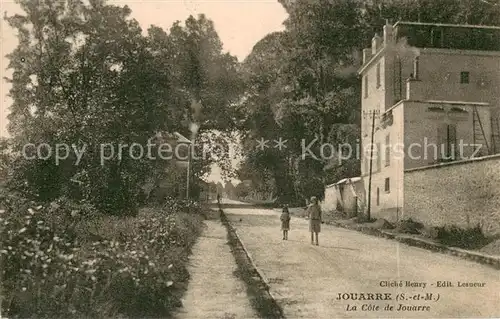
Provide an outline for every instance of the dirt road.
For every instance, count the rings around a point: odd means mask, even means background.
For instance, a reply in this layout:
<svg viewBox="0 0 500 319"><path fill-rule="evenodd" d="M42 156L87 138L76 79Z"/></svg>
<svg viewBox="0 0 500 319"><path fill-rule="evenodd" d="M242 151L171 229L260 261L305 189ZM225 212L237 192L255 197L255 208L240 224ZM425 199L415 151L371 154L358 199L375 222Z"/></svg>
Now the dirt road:
<svg viewBox="0 0 500 319"><path fill-rule="evenodd" d="M500 271L451 256L435 253L396 242L322 224L319 246L311 246L306 220L296 218L291 220L291 229L288 241L282 241L278 213L271 210L248 208L226 208L225 211L257 265L270 282L271 290L289 318L364 318L368 317L385 318L453 318L464 317L485 318L500 317ZM360 293L365 293L364 297L386 298L391 300L343 300ZM458 287L459 283L482 283L484 287ZM403 286L383 287L387 285L399 285ZM393 310L383 310L392 306ZM343 298L337 300L339 293Z"/></svg>

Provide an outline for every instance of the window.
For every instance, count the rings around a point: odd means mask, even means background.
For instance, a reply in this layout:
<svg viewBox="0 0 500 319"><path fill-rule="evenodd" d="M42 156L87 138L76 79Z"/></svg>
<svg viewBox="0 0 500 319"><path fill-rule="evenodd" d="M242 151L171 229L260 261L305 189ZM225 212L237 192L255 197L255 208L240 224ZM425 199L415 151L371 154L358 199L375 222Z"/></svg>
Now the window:
<svg viewBox="0 0 500 319"><path fill-rule="evenodd" d="M427 111L436 112L445 112L445 109L441 106L431 106L427 108L429 110Z"/></svg>
<svg viewBox="0 0 500 319"><path fill-rule="evenodd" d="M380 63L378 63L376 67L376 83L378 89L381 85L381 76Z"/></svg>
<svg viewBox="0 0 500 319"><path fill-rule="evenodd" d="M381 143L376 143L376 149L374 151L374 156L376 156L377 166L377 172L381 171L381 152L382 148L381 147Z"/></svg>
<svg viewBox="0 0 500 319"><path fill-rule="evenodd" d="M456 107L452 107L450 110L450 112L455 113L468 113L467 110L463 109L465 108Z"/></svg>
<svg viewBox="0 0 500 319"><path fill-rule="evenodd" d="M456 155L457 151L456 142L456 126L452 124L446 124L442 123L438 128L438 161L446 161L455 160Z"/></svg>
<svg viewBox="0 0 500 319"><path fill-rule="evenodd" d="M461 72L460 77L460 83L464 84L468 84L469 82L469 72Z"/></svg>
<svg viewBox="0 0 500 319"><path fill-rule="evenodd" d="M419 78L419 58L418 56L414 58L414 62L413 69L414 79L418 80Z"/></svg>
<svg viewBox="0 0 500 319"><path fill-rule="evenodd" d="M456 154L456 126L454 125L448 125L447 130L447 156L452 158L454 161Z"/></svg>
<svg viewBox="0 0 500 319"><path fill-rule="evenodd" d="M390 180L391 179L387 178L385 180L385 192L388 193L390 192Z"/></svg>
<svg viewBox="0 0 500 319"><path fill-rule="evenodd" d="M376 205L379 206L380 204L380 190L381 189L377 188L376 197Z"/></svg>
<svg viewBox="0 0 500 319"><path fill-rule="evenodd" d="M367 98L368 96L368 79L366 74L364 77L364 98Z"/></svg>
<svg viewBox="0 0 500 319"><path fill-rule="evenodd" d="M394 60L394 73L393 75L394 83L393 87L394 91L394 103L397 103L400 99L401 101L402 91L402 80L401 82L402 74L402 66L401 59L398 55Z"/></svg>
<svg viewBox="0 0 500 319"><path fill-rule="evenodd" d="M391 148L390 141L390 137L389 133L386 137L385 150L385 165L386 167L390 165L390 152Z"/></svg>
<svg viewBox="0 0 500 319"><path fill-rule="evenodd" d="M369 166L370 164L369 153L365 156L364 161L364 171L365 175L368 175L369 173Z"/></svg>

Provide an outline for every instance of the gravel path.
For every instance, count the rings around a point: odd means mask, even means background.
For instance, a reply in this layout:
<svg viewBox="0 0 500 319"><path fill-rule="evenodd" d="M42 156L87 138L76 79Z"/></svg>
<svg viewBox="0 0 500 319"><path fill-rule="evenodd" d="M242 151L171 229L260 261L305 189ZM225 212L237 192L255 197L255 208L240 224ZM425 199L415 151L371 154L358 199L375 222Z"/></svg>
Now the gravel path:
<svg viewBox="0 0 500 319"><path fill-rule="evenodd" d="M177 314L177 319L193 319L197 318L210 319L222 318L226 319L241 318L258 318L252 308L247 295L245 284L232 273L238 268L227 242L227 232L220 221L207 220L204 232L195 245L190 260L189 272L191 277L183 303L184 307Z"/></svg>

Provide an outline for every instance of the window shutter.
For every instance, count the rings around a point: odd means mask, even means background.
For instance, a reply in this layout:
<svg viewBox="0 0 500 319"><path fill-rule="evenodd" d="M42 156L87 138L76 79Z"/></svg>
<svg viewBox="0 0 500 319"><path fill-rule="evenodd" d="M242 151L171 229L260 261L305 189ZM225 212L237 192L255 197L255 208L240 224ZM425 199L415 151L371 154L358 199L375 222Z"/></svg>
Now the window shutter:
<svg viewBox="0 0 500 319"><path fill-rule="evenodd" d="M368 175L369 173L369 166L370 162L369 155L368 153L364 158L364 162L365 174Z"/></svg>
<svg viewBox="0 0 500 319"><path fill-rule="evenodd" d="M381 85L381 76L380 63L378 63L376 67L376 83L378 89Z"/></svg>
<svg viewBox="0 0 500 319"><path fill-rule="evenodd" d="M447 124L438 124L437 133L437 146L438 150L437 151L437 159L434 160L439 160L443 159L444 156L446 156L447 148L447 139L448 135L447 130L448 127Z"/></svg>
<svg viewBox="0 0 500 319"><path fill-rule="evenodd" d="M403 93L403 84L402 77L403 79L402 72L402 62L400 57L398 55L398 82L399 86L398 95L398 99L402 99Z"/></svg>
<svg viewBox="0 0 500 319"><path fill-rule="evenodd" d="M364 97L367 98L368 96L368 77L369 76L365 75L364 80Z"/></svg>
<svg viewBox="0 0 500 319"><path fill-rule="evenodd" d="M390 164L391 149L392 145L390 143L390 137L389 133L386 137L386 143L384 147L385 153L385 166L389 166Z"/></svg>
<svg viewBox="0 0 500 319"><path fill-rule="evenodd" d="M393 82L394 97L395 103L401 99L402 95L402 83L401 79L402 77L401 72L402 74L402 69L401 58L397 55L394 59L393 77L394 83Z"/></svg>
<svg viewBox="0 0 500 319"><path fill-rule="evenodd" d="M414 58L413 67L414 78L418 80L420 78L419 73L419 58L418 56Z"/></svg>
<svg viewBox="0 0 500 319"><path fill-rule="evenodd" d="M396 57L394 57L393 60L393 89L394 99L396 100L398 96L397 93L397 78L398 62Z"/></svg>
<svg viewBox="0 0 500 319"><path fill-rule="evenodd" d="M382 151L381 143L377 143L376 146L376 152L373 153L376 155L377 167L377 171L380 171L381 169L381 149Z"/></svg>
<svg viewBox="0 0 500 319"><path fill-rule="evenodd" d="M456 135L456 126L454 125L448 125L448 157L455 159L457 152L457 147L456 142L457 144Z"/></svg>
<svg viewBox="0 0 500 319"><path fill-rule="evenodd" d="M464 72L466 71L462 72L461 71L460 78L460 83L464 84L468 84L469 82L469 72Z"/></svg>

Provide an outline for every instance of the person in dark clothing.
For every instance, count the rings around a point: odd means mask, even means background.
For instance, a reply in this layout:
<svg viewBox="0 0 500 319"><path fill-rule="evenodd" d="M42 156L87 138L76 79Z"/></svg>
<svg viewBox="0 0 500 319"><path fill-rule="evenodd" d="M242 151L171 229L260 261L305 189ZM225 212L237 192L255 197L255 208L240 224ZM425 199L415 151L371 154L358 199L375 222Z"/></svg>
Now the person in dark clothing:
<svg viewBox="0 0 500 319"><path fill-rule="evenodd" d="M321 232L322 214L321 207L319 206L318 201L316 197L312 197L311 199L311 203L308 208L307 210L307 214L309 218L309 228L311 235L311 244L314 244L314 234L315 236L315 244L319 246L318 238L318 234Z"/></svg>
<svg viewBox="0 0 500 319"><path fill-rule="evenodd" d="M288 206L286 203L283 207L282 213L280 217L281 223L281 228L283 232L283 240L287 240L288 238L288 232L290 228L290 219L291 219L289 211Z"/></svg>

